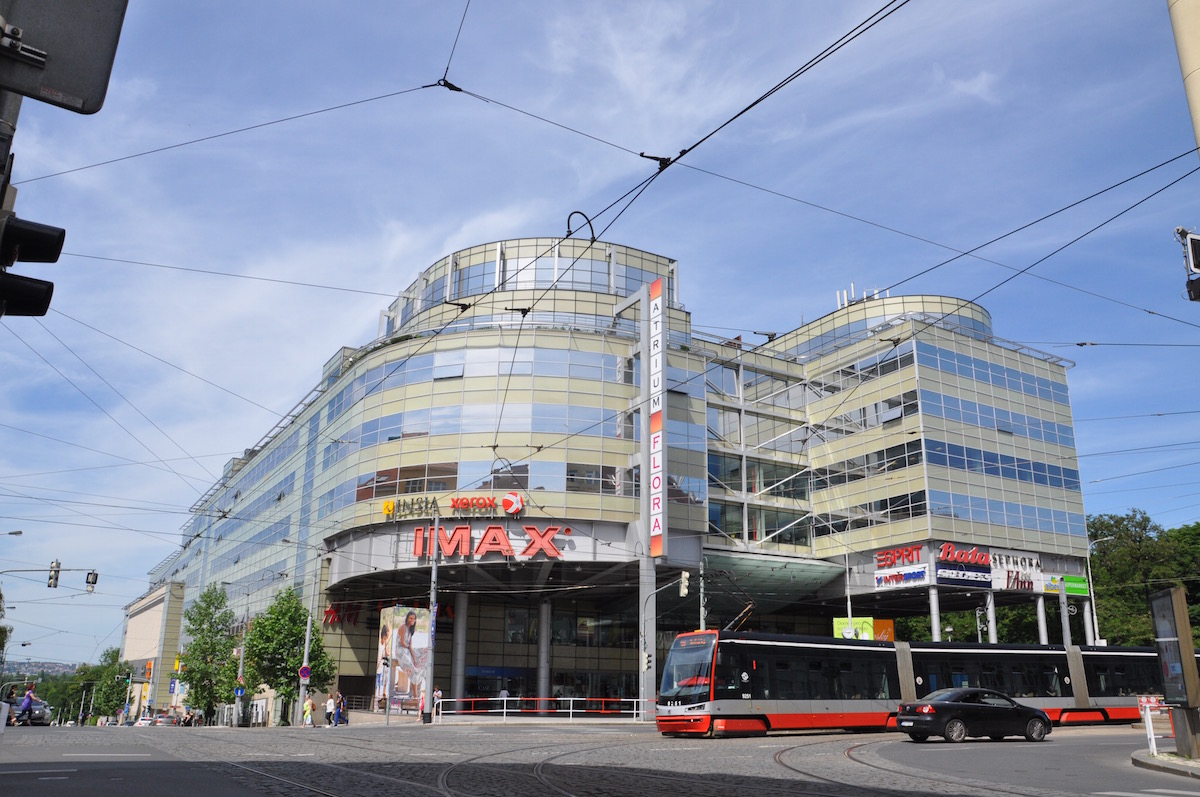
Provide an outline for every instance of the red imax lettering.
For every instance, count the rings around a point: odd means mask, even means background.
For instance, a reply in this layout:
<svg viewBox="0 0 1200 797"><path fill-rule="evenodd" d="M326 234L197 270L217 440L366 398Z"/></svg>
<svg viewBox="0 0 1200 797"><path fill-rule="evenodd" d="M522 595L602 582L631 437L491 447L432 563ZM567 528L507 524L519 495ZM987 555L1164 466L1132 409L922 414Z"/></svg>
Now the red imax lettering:
<svg viewBox="0 0 1200 797"><path fill-rule="evenodd" d="M546 553L549 558L562 558L562 553L552 542L553 537L559 532L560 527L554 526L547 527L544 532L540 532L535 526L523 526L530 538L530 542L522 552L520 556L532 556L540 550Z"/></svg>
<svg viewBox="0 0 1200 797"><path fill-rule="evenodd" d="M519 554L515 552L505 527L500 525L490 525L485 528L477 543L472 546L473 536L471 527L467 525L457 525L448 533L446 527L439 526L435 536L432 528L417 526L414 531L412 555L418 559L427 558L436 548L445 557L480 558L489 553L496 553L506 557L531 558L542 552L550 559L563 559L563 554L553 540L560 531L565 535L571 535L570 527L549 526L542 530L535 526L523 526L522 530L529 536L529 542Z"/></svg>

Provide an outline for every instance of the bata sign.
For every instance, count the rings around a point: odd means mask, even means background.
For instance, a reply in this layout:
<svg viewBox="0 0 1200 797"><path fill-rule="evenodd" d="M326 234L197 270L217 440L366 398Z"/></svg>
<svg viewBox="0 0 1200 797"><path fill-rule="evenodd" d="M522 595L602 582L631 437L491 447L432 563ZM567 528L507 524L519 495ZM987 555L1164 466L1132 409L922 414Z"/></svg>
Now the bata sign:
<svg viewBox="0 0 1200 797"><path fill-rule="evenodd" d="M519 527L527 539L516 538L516 544L524 547L519 552L515 549L509 530L500 525L487 525L476 542L471 526L458 524L448 532L445 526L438 526L436 544L433 539L433 528L417 526L414 531L413 556L419 559L429 556L437 546L444 558L454 556L480 558L489 553L495 553L507 557L531 558L542 552L550 559L563 559L563 551L556 546L554 539L560 532L566 537L573 533L569 527L548 526L543 529L530 525Z"/></svg>
<svg viewBox="0 0 1200 797"><path fill-rule="evenodd" d="M991 567L991 553L987 550L980 550L976 545L968 550L959 548L952 543L942 543L938 550L937 559L938 563L951 563Z"/></svg>

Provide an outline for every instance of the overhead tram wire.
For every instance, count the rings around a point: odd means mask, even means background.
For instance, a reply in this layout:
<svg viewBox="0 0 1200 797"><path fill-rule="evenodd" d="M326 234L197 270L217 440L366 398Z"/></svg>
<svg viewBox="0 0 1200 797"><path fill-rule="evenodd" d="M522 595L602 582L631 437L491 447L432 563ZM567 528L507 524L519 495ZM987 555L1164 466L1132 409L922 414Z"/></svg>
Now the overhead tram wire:
<svg viewBox="0 0 1200 797"><path fill-rule="evenodd" d="M628 202L602 227L598 237L593 228L591 238L593 242L605 236L608 231L665 170L688 153L693 151L742 116L780 90L907 4L910 0L889 0L883 7L861 22L766 92L674 157L655 157L639 151L638 156L659 162L657 171L592 217L583 214L591 229L593 218L599 218L628 197ZM577 256L551 284L545 288L532 304L536 306L579 261ZM480 95L471 94L457 87L449 87L484 100ZM569 215L567 238L572 236ZM502 283L486 295L499 290ZM507 382L512 382L511 368ZM496 436L500 433L498 420ZM534 263L548 251L534 259Z"/></svg>
<svg viewBox="0 0 1200 797"><path fill-rule="evenodd" d="M173 444L185 457L213 479L217 478L215 473L201 463L165 430L91 366L88 362L44 324L41 319L37 317L36 322L42 329L76 358L82 364L107 386L115 394L165 438ZM167 460L160 456L157 460L166 466Z"/></svg>
<svg viewBox="0 0 1200 797"><path fill-rule="evenodd" d="M190 489L197 489L188 482L186 477L173 468L143 441L74 381L59 369L8 325L1 325L7 330L64 380L105 415L118 427L143 448L170 472L177 477Z"/></svg>
<svg viewBox="0 0 1200 797"><path fill-rule="evenodd" d="M379 297L394 298L394 294L358 288L312 283L248 274L242 274L190 267L162 264L123 258L118 258L69 252L63 252L61 255L105 262L148 267L207 275L218 276L290 286L302 287Z"/></svg>
<svg viewBox="0 0 1200 797"><path fill-rule="evenodd" d="M23 478L30 478L38 476L52 475L110 468L136 466L152 467L161 463L159 460L140 461L48 435L14 426L8 424L0 423L0 429L4 429L18 433L40 438L51 442L114 458L122 461L118 463L79 468L75 468L15 474L0 477L0 482ZM228 454L208 455L215 456L228 457ZM171 472L164 468L160 468L165 472Z"/></svg>
<svg viewBox="0 0 1200 797"><path fill-rule="evenodd" d="M261 404L197 374L125 341L88 323L73 317L52 307L50 311L89 329L137 352L221 391L232 397L239 399L280 419L286 417L286 413L281 412Z"/></svg>
<svg viewBox="0 0 1200 797"><path fill-rule="evenodd" d="M970 304L977 303L979 299L1029 271L1045 261L1136 208L1200 170L1199 166L1192 169L1112 216L1062 245L1006 278L968 300L957 300L957 306L943 313L938 318L920 323L920 327L909 336L895 339L889 351L894 352L904 343L915 338L921 332L943 322L952 315ZM826 415L820 423L824 423L835 417L837 413L856 392L863 382L859 382L844 392L844 397ZM1027 228L1056 214L1061 211L1056 211L1028 224L1027 224L977 247L972 250L981 248Z"/></svg>
<svg viewBox="0 0 1200 797"><path fill-rule="evenodd" d="M859 223L953 252L957 254L1013 271L1018 268L977 254L980 247L967 251L894 227L742 180L724 175L686 163L680 163L682 167L838 216ZM1137 306L1121 299L1107 296L1083 287L1038 274L1029 274L1034 278L1085 295L1104 301L1190 326L1200 326L1184 319ZM1197 152L1200 147L1196 147L1117 183L1079 202L1085 201ZM952 258L893 285L894 287L957 259Z"/></svg>
<svg viewBox="0 0 1200 797"><path fill-rule="evenodd" d="M470 5L470 0L466 0L464 7L462 16L452 45L443 76L444 81L447 77L462 31Z"/></svg>
<svg viewBox="0 0 1200 797"><path fill-rule="evenodd" d="M244 127L171 145L17 182L17 185L115 163L257 129L397 96L441 84L434 83L281 118L273 121ZM688 164L682 164L686 168L821 210L861 223L952 251L960 251L955 248L924 237L751 183ZM486 103L496 105L633 155L639 154L631 149L492 98L469 91L462 92ZM164 268L174 268L202 273L291 284L376 295L376 292L333 286L325 286L197 269L193 269L74 253L63 253L70 256ZM1146 312L1152 312L1120 300L1105 296L1080 287L1039 275L1032 275L1036 278L1097 298ZM965 252L974 258L1007 268L1012 268L996 261L980 257L972 252ZM1159 313L1151 313L1177 322L1193 325L1186 321ZM1175 159L1196 152L1195 148ZM459 34L463 25L460 20ZM456 34L455 48L459 39Z"/></svg>
<svg viewBox="0 0 1200 797"><path fill-rule="evenodd" d="M227 137L345 109L393 98L418 91L429 86L418 86L314 110L196 138L86 165L63 170L17 181L13 181L13 185L18 186L88 170L174 150Z"/></svg>

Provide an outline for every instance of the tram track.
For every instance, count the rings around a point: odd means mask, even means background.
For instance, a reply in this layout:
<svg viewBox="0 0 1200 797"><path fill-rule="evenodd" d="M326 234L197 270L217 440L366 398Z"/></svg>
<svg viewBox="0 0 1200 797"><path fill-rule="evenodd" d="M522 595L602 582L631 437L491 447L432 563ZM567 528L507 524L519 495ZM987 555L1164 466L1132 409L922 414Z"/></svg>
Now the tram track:
<svg viewBox="0 0 1200 797"><path fill-rule="evenodd" d="M1024 788L963 778L950 782L882 758L878 750L894 740L863 741L845 736L781 737L711 740L700 746L663 741L643 734L606 738L565 736L552 731L497 740L490 730L479 733L396 735L321 733L211 734L167 735L147 742L177 756L202 763L264 794L351 797L397 793L421 797L621 797L687 794L691 797L725 797L734 792L764 797L896 797L900 795L953 794L960 797L1064 797L1064 793ZM232 744L240 750L237 756L228 755ZM498 749L481 750L492 743L504 745Z"/></svg>
<svg viewBox="0 0 1200 797"><path fill-rule="evenodd" d="M545 758L548 747L567 746L572 743L540 744L511 747L438 764L372 761L350 764L326 760L289 761L280 758L287 755L275 744L251 744L248 751L264 759L249 762L214 756L207 759L215 765L230 767L245 776L251 776L264 780L259 789L270 793L284 787L287 794L312 794L324 797L350 797L378 793L381 783L415 797L507 797L518 794L528 797L575 797L576 792L562 782L559 772L550 765L556 759L612 748L612 744L579 748L577 743L571 748ZM337 758L337 750L378 753L379 746L343 738L331 739L322 739L322 756ZM394 754L428 755L428 750L418 745L393 743L388 746ZM398 776L395 772L397 766L421 773L415 777ZM595 794L596 781L591 781L584 793ZM490 759L505 759L503 763L487 766ZM462 756L461 752L443 751L446 756ZM192 757L206 758L193 750ZM211 740L225 744L227 740Z"/></svg>
<svg viewBox="0 0 1200 797"><path fill-rule="evenodd" d="M839 791L838 794L877 795L881 797L894 797L898 794L929 794L952 793L959 797L1077 797L1075 793L1033 789L1027 786L1015 786L957 776L952 782L932 778L928 772L901 765L881 757L876 752L882 745L895 743L895 739L855 743L841 751L844 758L857 766L872 771L872 778L890 781L888 787L876 787L865 785L858 778L852 783L843 777L831 778L814 771L802 769L784 760L787 755L805 747L804 745L787 748L776 752L773 757L776 763L785 769L830 783L846 787L849 791Z"/></svg>

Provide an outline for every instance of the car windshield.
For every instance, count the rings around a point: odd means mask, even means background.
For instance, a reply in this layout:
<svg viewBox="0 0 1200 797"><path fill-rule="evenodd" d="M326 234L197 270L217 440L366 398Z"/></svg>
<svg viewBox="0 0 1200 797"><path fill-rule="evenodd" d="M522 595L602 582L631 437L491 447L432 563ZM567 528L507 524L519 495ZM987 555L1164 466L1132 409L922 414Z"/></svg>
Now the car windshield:
<svg viewBox="0 0 1200 797"><path fill-rule="evenodd" d="M669 652L665 663L659 695L661 699L670 699L674 700L690 698L690 703L706 700L711 690L711 670L716 636L712 634L678 636Z"/></svg>

